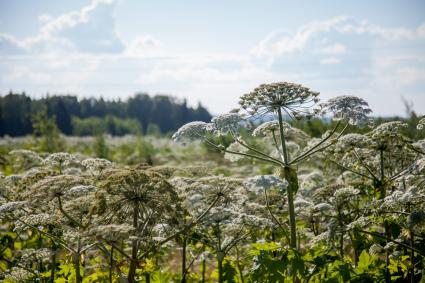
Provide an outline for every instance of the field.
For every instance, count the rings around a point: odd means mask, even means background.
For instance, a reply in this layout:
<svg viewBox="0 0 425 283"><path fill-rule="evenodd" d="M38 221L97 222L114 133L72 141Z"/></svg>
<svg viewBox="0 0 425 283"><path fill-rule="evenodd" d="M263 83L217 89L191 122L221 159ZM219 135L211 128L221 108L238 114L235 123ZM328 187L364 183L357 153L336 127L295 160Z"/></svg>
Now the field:
<svg viewBox="0 0 425 283"><path fill-rule="evenodd" d="M425 148L424 135L425 119L412 114L409 119L371 119L368 104L360 98L344 95L315 106L317 94L297 84L277 83L261 86L240 99L240 110L214 117L210 122L190 122L171 135L133 135L116 137L100 134L93 137L74 137L61 135L48 119L35 120L36 135L19 138L4 137L0 142L0 215L1 219L0 258L1 279L5 282L380 282L423 282L425 247Z"/></svg>

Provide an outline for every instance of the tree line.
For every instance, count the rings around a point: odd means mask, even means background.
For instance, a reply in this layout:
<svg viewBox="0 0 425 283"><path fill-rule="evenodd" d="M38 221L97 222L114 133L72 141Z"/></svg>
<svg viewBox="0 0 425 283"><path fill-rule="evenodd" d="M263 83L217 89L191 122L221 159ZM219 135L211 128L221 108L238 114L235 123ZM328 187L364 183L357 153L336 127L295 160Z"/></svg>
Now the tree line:
<svg viewBox="0 0 425 283"><path fill-rule="evenodd" d="M43 98L32 98L26 94L9 92L6 96L0 96L0 136L21 136L34 133L33 122L36 113L46 112L47 117L54 119L59 130L66 135L94 135L99 133L108 133L112 135L120 135L153 132L167 133L175 130L185 123L196 120L201 121L209 121L211 116L207 109L200 104L195 108L188 106L186 100L180 100L174 97L166 95L149 96L145 93L138 93L126 100L106 100L102 98L87 98L79 99L73 95L48 95Z"/></svg>

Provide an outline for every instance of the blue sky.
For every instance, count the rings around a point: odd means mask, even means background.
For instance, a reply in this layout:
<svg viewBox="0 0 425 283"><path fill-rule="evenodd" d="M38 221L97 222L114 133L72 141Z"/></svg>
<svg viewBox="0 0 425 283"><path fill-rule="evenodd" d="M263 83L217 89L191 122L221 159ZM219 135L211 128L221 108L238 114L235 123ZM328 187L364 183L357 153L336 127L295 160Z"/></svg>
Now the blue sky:
<svg viewBox="0 0 425 283"><path fill-rule="evenodd" d="M222 113L237 106L238 97L261 83L279 81L297 82L320 92L323 100L339 95L355 95L365 98L370 104L376 115L404 115L403 98L413 103L415 110L423 115L425 110L425 1L261 1L239 0L192 1L80 0L43 0L37 1L1 0L0 8L0 94L4 95L10 90L25 92L39 98L48 92L123 99L137 92L171 94L180 98L186 97L192 106L199 101L214 113Z"/></svg>

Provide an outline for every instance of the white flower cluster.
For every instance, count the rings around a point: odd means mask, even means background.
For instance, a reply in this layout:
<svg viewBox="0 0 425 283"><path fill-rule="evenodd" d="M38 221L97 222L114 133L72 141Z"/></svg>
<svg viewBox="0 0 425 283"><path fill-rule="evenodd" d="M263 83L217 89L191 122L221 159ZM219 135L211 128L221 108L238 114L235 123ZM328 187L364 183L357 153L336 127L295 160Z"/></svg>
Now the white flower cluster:
<svg viewBox="0 0 425 283"><path fill-rule="evenodd" d="M91 234L102 239L109 241L118 241L122 240L127 239L132 235L134 234L135 230L131 225L123 224L111 224L107 225L99 225L94 227L90 232L90 234Z"/></svg>
<svg viewBox="0 0 425 283"><path fill-rule="evenodd" d="M395 136L400 128L407 128L407 123L400 121L390 121L392 122L387 122L380 125L375 128L371 133L371 137L375 139L379 139L379 138L391 136Z"/></svg>
<svg viewBox="0 0 425 283"><path fill-rule="evenodd" d="M27 201L12 201L14 202L9 202L4 204L0 206L0 214L11 212L24 206L27 204Z"/></svg>
<svg viewBox="0 0 425 283"><path fill-rule="evenodd" d="M27 249L21 250L21 256L20 260L22 263L26 263L37 262L41 261L45 263L49 262L52 254L52 251L46 248L39 249L35 250L30 248L31 249Z"/></svg>
<svg viewBox="0 0 425 283"><path fill-rule="evenodd" d="M235 141L228 146L227 149L228 150L241 153L246 153L249 151L247 147L242 146L239 142ZM232 162L235 162L244 158L244 156L227 152L224 154L224 158Z"/></svg>
<svg viewBox="0 0 425 283"><path fill-rule="evenodd" d="M315 188L318 186L322 185L323 179L323 173L319 171L313 171L307 174L305 174L299 175L299 186L304 190L310 190Z"/></svg>
<svg viewBox="0 0 425 283"><path fill-rule="evenodd" d="M295 211L297 213L302 213L305 215L306 215L310 214L311 210L312 209L314 205L313 202L301 196L297 196L294 201Z"/></svg>
<svg viewBox="0 0 425 283"><path fill-rule="evenodd" d="M33 274L27 270L19 267L12 267L10 271L6 273L5 274L5 279L9 281L10 282L14 282L18 283L23 282L27 282L27 280L33 276Z"/></svg>
<svg viewBox="0 0 425 283"><path fill-rule="evenodd" d="M354 188L350 186L342 188L341 188L335 191L334 195L333 195L337 202L342 202L347 200L351 200L359 194L360 192L359 190Z"/></svg>
<svg viewBox="0 0 425 283"><path fill-rule="evenodd" d="M352 96L339 96L329 100L325 103L321 103L321 114L333 113L333 120L346 120L353 125L366 124L370 122L368 116L372 111L369 107L368 103L364 100L358 97Z"/></svg>
<svg viewBox="0 0 425 283"><path fill-rule="evenodd" d="M354 133L350 133L350 134L343 135L338 141L338 145L340 146L354 148L362 148L367 146L371 144L372 140L366 136L361 134Z"/></svg>
<svg viewBox="0 0 425 283"><path fill-rule="evenodd" d="M204 122L199 121L195 121L186 124L179 128L178 131L173 134L172 138L174 141L183 143L190 142L201 139L206 135L208 124Z"/></svg>
<svg viewBox="0 0 425 283"><path fill-rule="evenodd" d="M18 149L17 150L13 150L9 152L9 156L13 159L14 159L13 165L15 166L19 164L22 168L27 169L40 165L43 161L43 159L35 152L30 150Z"/></svg>
<svg viewBox="0 0 425 283"><path fill-rule="evenodd" d="M279 121L275 120L271 121L268 121L259 125L253 132L252 135L255 136L262 137L266 136L270 136L275 132L279 131ZM291 126L287 123L283 121L283 128L290 128Z"/></svg>
<svg viewBox="0 0 425 283"><path fill-rule="evenodd" d="M158 223L152 228L152 232L153 232L161 237L165 237L167 234L168 233L172 232L172 227L169 225L165 223Z"/></svg>
<svg viewBox="0 0 425 283"><path fill-rule="evenodd" d="M421 139L423 140L419 140L414 143L413 144L414 147L418 150L425 152L425 139Z"/></svg>
<svg viewBox="0 0 425 283"><path fill-rule="evenodd" d="M425 127L425 117L422 117L419 121L417 125L417 129L419 130L423 130Z"/></svg>
<svg viewBox="0 0 425 283"><path fill-rule="evenodd" d="M50 167L56 167L62 169L66 167L77 165L80 163L79 159L75 155L65 152L57 152L59 153L55 153L51 154L43 160L43 164Z"/></svg>
<svg viewBox="0 0 425 283"><path fill-rule="evenodd" d="M318 102L318 98L319 92L312 91L308 88L301 85L287 82L276 82L278 83L265 84L261 84L250 93L242 95L239 102L241 108L247 111L251 115L262 115L268 113L275 113L280 108L281 108L292 117L297 118L310 115L306 109Z"/></svg>
<svg viewBox="0 0 425 283"><path fill-rule="evenodd" d="M425 172L425 156L424 158L418 159L415 164L415 168L418 173Z"/></svg>
<svg viewBox="0 0 425 283"><path fill-rule="evenodd" d="M6 176L4 179L6 185L11 186L15 186L22 178L22 176L21 175L13 174L12 175Z"/></svg>
<svg viewBox="0 0 425 283"><path fill-rule="evenodd" d="M92 185L79 185L75 186L66 191L65 195L69 197L79 197L95 191L96 189L96 187Z"/></svg>
<svg viewBox="0 0 425 283"><path fill-rule="evenodd" d="M278 177L274 175L258 175L253 177L247 178L244 182L244 184L246 188L253 191L257 194L262 194L264 191L264 189L277 188L282 192L286 191L288 184L286 180L283 180Z"/></svg>
<svg viewBox="0 0 425 283"><path fill-rule="evenodd" d="M380 244L376 243L375 243L371 245L369 249L369 254L374 255L379 255L384 249Z"/></svg>
<svg viewBox="0 0 425 283"><path fill-rule="evenodd" d="M18 230L23 230L27 229L29 225L37 227L45 227L49 225L55 225L59 223L59 220L57 216L53 214L45 213L41 213L37 214L30 214L22 217L21 220L17 220L15 223L15 228Z"/></svg>
<svg viewBox="0 0 425 283"><path fill-rule="evenodd" d="M370 218L363 216L360 217L349 224L347 226L347 230L360 229L366 227L372 223L370 222L372 222Z"/></svg>
<svg viewBox="0 0 425 283"><path fill-rule="evenodd" d="M330 232L328 231L326 231L316 236L311 239L309 244L312 248L313 247L321 243L327 243L329 242L331 237L330 236Z"/></svg>
<svg viewBox="0 0 425 283"><path fill-rule="evenodd" d="M325 213L329 211L332 211L334 209L333 206L327 203L321 203L314 205L313 210L315 212Z"/></svg>
<svg viewBox="0 0 425 283"><path fill-rule="evenodd" d="M50 199L59 196L64 195L66 191L78 185L82 185L86 183L86 179L82 177L73 175L58 175L56 176L50 176L46 178L39 181L31 187L31 191L27 192L28 196L31 196L32 200L46 202Z"/></svg>
<svg viewBox="0 0 425 283"><path fill-rule="evenodd" d="M424 203L425 201L425 194L422 193L418 188L418 187L413 186L408 188L405 192L398 190L396 190L389 195L384 198L383 203L382 203L380 208L384 210L387 209L396 209L402 207L404 207L404 205L409 204Z"/></svg>
<svg viewBox="0 0 425 283"><path fill-rule="evenodd" d="M215 117L211 120L212 124L210 127L212 127L211 129L215 134L220 135L225 135L229 133L234 133L236 134L238 129L245 125L246 123L244 119L240 114L236 113L228 113L220 115L219 115Z"/></svg>
<svg viewBox="0 0 425 283"><path fill-rule="evenodd" d="M106 169L113 167L113 163L108 160L100 158L87 158L89 159L84 159L81 163L83 167L90 171L94 174L97 174L101 172Z"/></svg>

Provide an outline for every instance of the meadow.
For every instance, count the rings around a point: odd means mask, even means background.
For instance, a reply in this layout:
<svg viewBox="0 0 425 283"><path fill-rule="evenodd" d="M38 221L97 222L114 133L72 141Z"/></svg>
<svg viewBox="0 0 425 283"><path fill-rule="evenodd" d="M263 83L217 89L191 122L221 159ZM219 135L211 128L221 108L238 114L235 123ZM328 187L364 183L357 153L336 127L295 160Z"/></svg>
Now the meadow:
<svg viewBox="0 0 425 283"><path fill-rule="evenodd" d="M0 141L0 279L4 282L248 282L424 282L425 244L425 120L412 112L409 118L380 119L374 118L366 100L352 96L340 96L321 103L318 93L300 85L289 83L275 83L260 86L240 98L238 108L228 113L213 117L210 122L192 121L182 126L171 135L128 135L120 137L101 134L89 137L63 136L53 121L44 116L33 119L34 135L23 137L3 137Z"/></svg>

